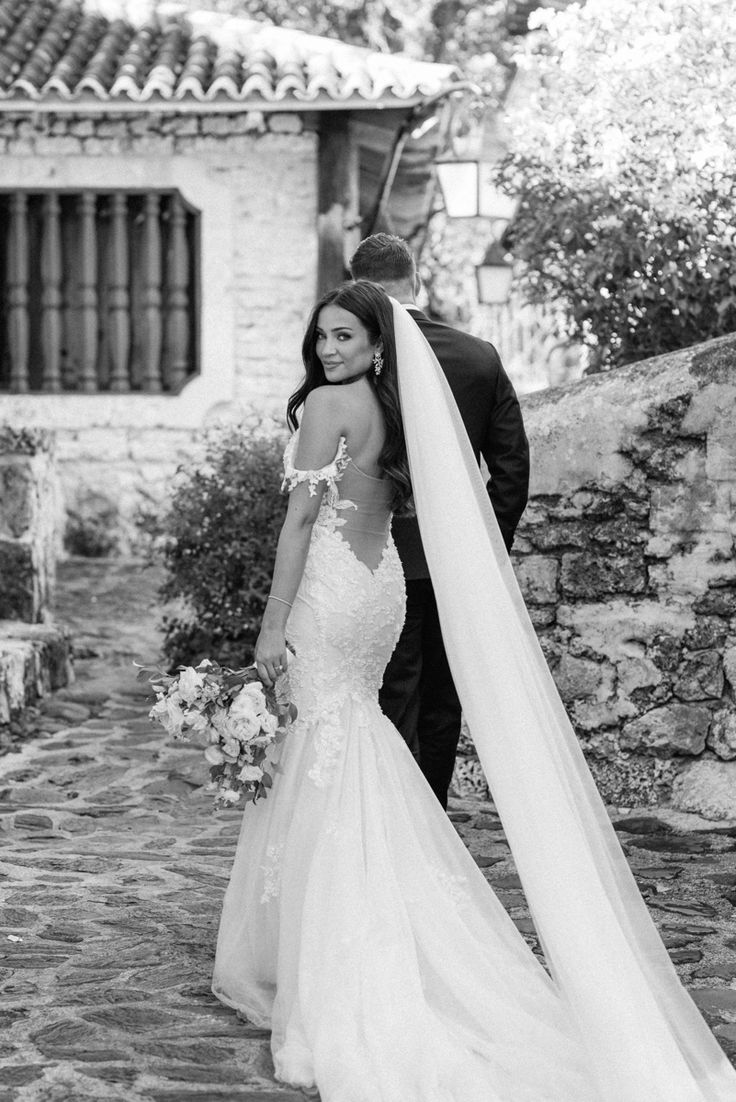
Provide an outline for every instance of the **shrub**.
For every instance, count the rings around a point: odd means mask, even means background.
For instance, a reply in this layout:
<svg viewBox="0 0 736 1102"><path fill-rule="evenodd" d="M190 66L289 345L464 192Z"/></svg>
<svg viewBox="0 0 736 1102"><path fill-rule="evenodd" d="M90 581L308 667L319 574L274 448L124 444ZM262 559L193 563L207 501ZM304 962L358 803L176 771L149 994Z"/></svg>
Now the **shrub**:
<svg viewBox="0 0 736 1102"><path fill-rule="evenodd" d="M71 555L89 558L102 558L110 556L116 551L118 544L117 526L118 518L117 508L97 499L93 502L87 501L80 509L70 509L67 517L63 540L65 550Z"/></svg>
<svg viewBox="0 0 736 1102"><path fill-rule="evenodd" d="M589 349L589 372L603 370L689 346L733 331L736 326L736 300L733 274L736 267L736 234L728 227L731 203L714 198L698 212L698 218L663 214L640 193L613 191L604 185L585 193L574 193L530 164L517 159L507 170L521 198L518 213L505 238L523 267L518 283L528 302L559 304L566 318L566 337Z"/></svg>
<svg viewBox="0 0 736 1102"><path fill-rule="evenodd" d="M160 526L160 540L167 574L161 590L163 600L177 604L164 618L164 652L172 666L209 657L227 665L241 666L252 661L253 650L269 589L278 534L286 511L286 498L280 494L283 441L261 435L246 437L242 429L229 429L207 437L203 463L181 472L169 509Z"/></svg>
<svg viewBox="0 0 736 1102"><path fill-rule="evenodd" d="M510 143L509 156L497 179L507 191L520 197L519 212L506 238L522 267L521 290L530 301L558 303L566 314L567 336L588 346L592 370L601 370L693 344L732 331L736 325L736 231L733 214L736 191L736 164L733 157L736 86L733 75L736 52L736 7L730 0L589 0L559 10L537 8L529 23L538 30L526 37L526 56L517 58L521 79L504 121Z"/></svg>

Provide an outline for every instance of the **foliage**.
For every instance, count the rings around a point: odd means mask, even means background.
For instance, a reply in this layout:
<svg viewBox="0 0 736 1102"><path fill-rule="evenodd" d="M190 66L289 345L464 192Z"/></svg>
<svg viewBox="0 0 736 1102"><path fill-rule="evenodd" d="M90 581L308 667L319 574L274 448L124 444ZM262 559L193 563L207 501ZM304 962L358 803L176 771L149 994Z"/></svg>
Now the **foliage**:
<svg viewBox="0 0 736 1102"><path fill-rule="evenodd" d="M64 548L69 554L90 558L103 558L111 555L118 547L117 525L118 515L115 507L103 501L93 512L89 507L78 510L71 509L68 513L63 538Z"/></svg>
<svg viewBox="0 0 736 1102"><path fill-rule="evenodd" d="M164 561L167 573L160 596L167 602L177 602L177 609L166 614L164 621L164 651L172 666L193 663L206 658L237 667L250 662L270 584L277 540L287 503L278 491L282 470L282 442L262 435L246 437L241 429L230 428L208 436L203 462L183 471L161 528Z"/></svg>
<svg viewBox="0 0 736 1102"><path fill-rule="evenodd" d="M585 6L535 18L547 33L532 38L520 63L524 72L524 93L507 115L508 132L513 136L512 155L499 171L502 185L521 196L520 208L507 240L524 265L521 288L532 301L560 300L567 312L568 336L585 343L593 351L593 369L606 368L711 338L736 328L736 234L732 214L736 192L736 166L731 155L736 139L736 11L728 0L622 0L613 6L605 0L589 0Z"/></svg>
<svg viewBox="0 0 736 1102"><path fill-rule="evenodd" d="M210 0L207 6L215 10L337 39L350 44L391 52L403 52L420 59L457 65L465 75L475 75L499 62L508 66L511 62L511 42L518 36L526 34L529 14L540 7L555 9L566 6L571 0L485 0L480 5L472 0L300 0L296 4L286 0ZM191 0L192 7L201 8L201 3Z"/></svg>
<svg viewBox="0 0 736 1102"><path fill-rule="evenodd" d="M599 370L681 348L736 329L736 240L730 220L731 202L712 196L706 213L704 201L697 209L698 219L664 215L638 193L603 186L580 193L539 171L537 166L517 159L505 177L521 196L519 210L507 238L516 258L524 263L519 283L528 301L560 303L567 322L566 336L589 346L592 370Z"/></svg>

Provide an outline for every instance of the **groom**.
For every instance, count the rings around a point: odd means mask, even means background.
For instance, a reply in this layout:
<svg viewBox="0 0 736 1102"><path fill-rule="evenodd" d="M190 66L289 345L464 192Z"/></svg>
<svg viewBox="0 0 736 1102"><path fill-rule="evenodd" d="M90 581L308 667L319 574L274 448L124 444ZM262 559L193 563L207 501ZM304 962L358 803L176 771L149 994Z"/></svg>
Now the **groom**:
<svg viewBox="0 0 736 1102"><path fill-rule="evenodd" d="M376 282L408 309L433 350L447 378L478 461L482 454L491 476L486 487L508 551L511 547L515 529L526 505L528 492L529 452L518 399L493 345L430 319L414 305L420 285L414 258L404 239L380 232L363 240L350 260L351 277ZM381 708L403 736L441 804L446 808L461 726L461 709L446 657L433 590L416 518L394 517L392 530L405 573L407 589L407 612L403 631L387 668L380 695Z"/></svg>

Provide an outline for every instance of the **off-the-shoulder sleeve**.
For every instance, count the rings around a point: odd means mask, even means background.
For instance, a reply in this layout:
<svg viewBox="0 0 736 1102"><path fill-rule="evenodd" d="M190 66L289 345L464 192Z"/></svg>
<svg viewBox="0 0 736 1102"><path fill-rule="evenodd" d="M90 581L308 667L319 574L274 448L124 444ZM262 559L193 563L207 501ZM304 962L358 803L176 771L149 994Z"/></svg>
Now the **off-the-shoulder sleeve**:
<svg viewBox="0 0 736 1102"><path fill-rule="evenodd" d="M349 460L347 452L347 442L344 436L340 437L336 454L331 463L321 468L313 470L304 470L294 467L294 461L298 440L298 430L291 437L284 450L284 475L281 488L285 492L290 492L299 484L304 482L308 483L310 496L316 496L318 484L323 482L330 486L334 486L340 480Z"/></svg>

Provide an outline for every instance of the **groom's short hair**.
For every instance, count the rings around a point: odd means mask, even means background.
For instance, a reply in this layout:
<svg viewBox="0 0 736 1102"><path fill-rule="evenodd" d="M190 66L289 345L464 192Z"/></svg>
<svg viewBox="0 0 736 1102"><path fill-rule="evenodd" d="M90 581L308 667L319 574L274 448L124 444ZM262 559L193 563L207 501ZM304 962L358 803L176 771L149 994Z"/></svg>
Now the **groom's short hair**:
<svg viewBox="0 0 736 1102"><path fill-rule="evenodd" d="M361 242L349 262L352 278L367 280L375 283L412 281L416 280L416 261L406 241L398 236L385 233L377 233L368 237Z"/></svg>

